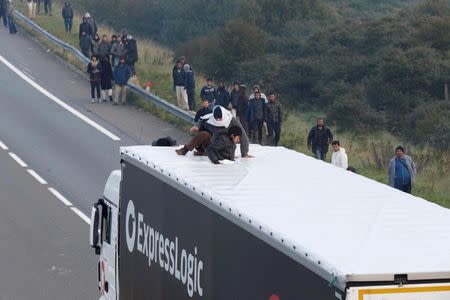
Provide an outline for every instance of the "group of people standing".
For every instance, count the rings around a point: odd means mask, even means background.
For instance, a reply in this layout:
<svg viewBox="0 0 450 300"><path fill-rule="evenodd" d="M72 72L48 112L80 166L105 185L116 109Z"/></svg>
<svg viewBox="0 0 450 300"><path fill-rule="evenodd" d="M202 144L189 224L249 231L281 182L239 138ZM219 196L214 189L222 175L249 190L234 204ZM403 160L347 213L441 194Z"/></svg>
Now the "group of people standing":
<svg viewBox="0 0 450 300"><path fill-rule="evenodd" d="M91 59L87 67L87 71L90 77L91 95L91 103L109 101L116 105L121 104L126 105L126 93L128 80L136 75L135 65L138 60L138 50L136 40L129 34L127 30L123 30L121 34L111 36L111 40L107 35L102 35L101 40L97 31L98 29L94 18L87 12L83 17L82 22L79 26L79 45L82 53ZM113 84L114 86L114 98L113 95Z"/></svg>
<svg viewBox="0 0 450 300"><path fill-rule="evenodd" d="M200 92L200 98L203 106L196 112L195 119L195 123L204 116L212 113L212 109L217 106L227 109L241 124L243 129L253 142L263 144L263 129L266 128L267 136L266 144L275 146L279 143L283 118L283 109L276 93L270 92L267 97L262 91L259 85L253 86L253 93L247 96L247 86L236 81L229 91L223 81L218 81L218 86L216 87L211 78L207 78L205 86L203 86ZM181 108L186 110L195 111L195 77L191 66L187 64L184 57L180 57L176 62L172 72L173 85L177 98L177 105Z"/></svg>
<svg viewBox="0 0 450 300"><path fill-rule="evenodd" d="M131 68L132 75L136 77L135 65L139 59L138 52L137 41L129 34L127 30L123 30L121 34L112 34L111 39L106 35L102 35L101 40L97 30L97 26L94 18L87 12L84 16L82 22L79 27L79 45L82 53L87 57L94 55L98 56L100 59L106 56L110 58L114 67L118 66L121 58L125 60L126 64Z"/></svg>
<svg viewBox="0 0 450 300"><path fill-rule="evenodd" d="M125 58L121 57L117 66L113 67L110 61L109 55L99 56L95 54L91 56L91 60L87 66L87 70L90 79L91 95L91 102L93 103L98 102L99 103L108 101L107 96L109 101L116 105L120 104L125 105L126 103L126 96L127 84L132 75L132 69L125 63ZM113 97L113 81L115 86L114 93L114 100Z"/></svg>

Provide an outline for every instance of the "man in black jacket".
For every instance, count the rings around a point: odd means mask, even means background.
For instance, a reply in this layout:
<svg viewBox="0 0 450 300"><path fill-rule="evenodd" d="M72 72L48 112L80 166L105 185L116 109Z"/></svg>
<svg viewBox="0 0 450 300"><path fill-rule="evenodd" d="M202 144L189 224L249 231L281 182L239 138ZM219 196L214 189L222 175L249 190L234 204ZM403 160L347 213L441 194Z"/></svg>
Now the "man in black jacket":
<svg viewBox="0 0 450 300"><path fill-rule="evenodd" d="M223 81L219 81L218 83L218 87L216 93L216 101L215 105L221 106L227 109L229 109L229 105L231 100L230 94L227 89L226 89Z"/></svg>
<svg viewBox="0 0 450 300"><path fill-rule="evenodd" d="M66 33L71 33L73 21L73 17L74 15L72 7L70 2L65 2L65 3L62 9L62 16L64 20L64 22Z"/></svg>
<svg viewBox="0 0 450 300"><path fill-rule="evenodd" d="M213 135L210 145L205 150L207 155L213 164L220 164L220 160L225 160L225 159L233 161L235 160L235 156L236 144L240 142L240 138L242 135L242 129L238 126L230 126L227 132L219 132Z"/></svg>
<svg viewBox="0 0 450 300"><path fill-rule="evenodd" d="M272 146L277 146L280 138L281 132L281 126L283 118L283 112L282 107L278 99L276 94L272 92L269 95L269 101L265 107L266 111L265 116L265 121L267 125L268 129L268 134L269 144Z"/></svg>
<svg viewBox="0 0 450 300"><path fill-rule="evenodd" d="M312 150L316 158L325 161L327 152L328 152L329 145L333 140L333 135L330 129L324 125L324 118L317 118L317 125L311 128L309 132L307 140L307 144L308 148Z"/></svg>
<svg viewBox="0 0 450 300"><path fill-rule="evenodd" d="M135 65L138 60L138 54L137 43L135 39L130 35L128 35L127 38L127 43L125 46L125 58L126 62L129 66L131 69L134 78L135 77L136 77Z"/></svg>
<svg viewBox="0 0 450 300"><path fill-rule="evenodd" d="M93 30L92 26L88 23L86 18L84 17L83 16L82 22L79 27L79 40L81 41L82 36L83 32L92 40L93 34Z"/></svg>

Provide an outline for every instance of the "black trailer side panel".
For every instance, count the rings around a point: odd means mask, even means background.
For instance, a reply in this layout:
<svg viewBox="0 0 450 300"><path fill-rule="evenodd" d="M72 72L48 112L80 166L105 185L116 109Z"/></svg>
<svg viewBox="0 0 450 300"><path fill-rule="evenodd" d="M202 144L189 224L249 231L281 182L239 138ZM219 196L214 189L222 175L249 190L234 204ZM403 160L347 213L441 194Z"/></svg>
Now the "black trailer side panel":
<svg viewBox="0 0 450 300"><path fill-rule="evenodd" d="M147 300L203 299L218 300L276 300L336 300L335 289L325 280L265 242L166 183L124 160L120 206L120 240L119 253L120 299ZM188 276L176 276L177 271ZM177 242L177 249L170 247ZM186 258L191 254L191 263ZM186 250L184 259L182 249ZM154 239L158 234L159 240Z"/></svg>

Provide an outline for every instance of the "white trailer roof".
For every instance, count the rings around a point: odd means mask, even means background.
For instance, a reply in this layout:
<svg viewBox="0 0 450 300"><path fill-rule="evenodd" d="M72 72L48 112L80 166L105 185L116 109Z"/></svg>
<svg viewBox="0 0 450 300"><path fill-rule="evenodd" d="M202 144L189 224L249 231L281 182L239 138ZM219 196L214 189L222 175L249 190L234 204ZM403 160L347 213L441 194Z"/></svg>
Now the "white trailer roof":
<svg viewBox="0 0 450 300"><path fill-rule="evenodd" d="M219 207L229 214L238 214L271 239L294 251L294 255L309 260L341 281L354 281L393 280L393 274L408 274L409 279L450 278L450 210L414 196L396 190L388 186L304 155L281 147L264 147L251 145L250 153L256 156L252 159L238 159L235 163L227 165L212 165L206 157L178 156L171 147L134 146L122 148L122 153L148 165L174 181L178 177L181 184L195 190L205 198L212 197L214 202L223 204Z"/></svg>

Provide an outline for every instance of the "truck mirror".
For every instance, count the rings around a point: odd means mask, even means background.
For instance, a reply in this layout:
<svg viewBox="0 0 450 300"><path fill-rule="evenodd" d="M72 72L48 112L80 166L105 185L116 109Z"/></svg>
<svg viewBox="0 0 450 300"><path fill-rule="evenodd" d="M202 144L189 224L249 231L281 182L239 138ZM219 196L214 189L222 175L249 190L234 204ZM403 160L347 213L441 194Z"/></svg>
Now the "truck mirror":
<svg viewBox="0 0 450 300"><path fill-rule="evenodd" d="M100 241L101 233L102 209L103 208L101 204L103 200L100 200L92 207L91 214L90 238L90 246L94 248L95 248L95 250L96 254L100 254L101 239Z"/></svg>

